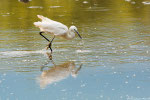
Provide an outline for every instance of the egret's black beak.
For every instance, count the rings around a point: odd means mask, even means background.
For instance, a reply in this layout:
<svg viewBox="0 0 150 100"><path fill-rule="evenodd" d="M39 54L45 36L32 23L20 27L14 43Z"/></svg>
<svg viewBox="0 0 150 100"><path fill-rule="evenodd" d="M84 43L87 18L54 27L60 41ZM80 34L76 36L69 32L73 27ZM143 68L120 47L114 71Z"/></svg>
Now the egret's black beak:
<svg viewBox="0 0 150 100"><path fill-rule="evenodd" d="M77 30L74 29L74 30L78 35L80 38L81 40L82 38Z"/></svg>

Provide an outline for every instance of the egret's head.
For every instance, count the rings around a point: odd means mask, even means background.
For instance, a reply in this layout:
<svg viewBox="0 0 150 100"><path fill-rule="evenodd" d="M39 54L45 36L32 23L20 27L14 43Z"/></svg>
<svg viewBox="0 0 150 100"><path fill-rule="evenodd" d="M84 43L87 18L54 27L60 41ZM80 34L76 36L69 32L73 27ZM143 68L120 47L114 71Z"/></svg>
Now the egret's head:
<svg viewBox="0 0 150 100"><path fill-rule="evenodd" d="M82 38L77 30L78 29L74 26L71 26L70 29L71 31L77 33L80 38L82 39Z"/></svg>

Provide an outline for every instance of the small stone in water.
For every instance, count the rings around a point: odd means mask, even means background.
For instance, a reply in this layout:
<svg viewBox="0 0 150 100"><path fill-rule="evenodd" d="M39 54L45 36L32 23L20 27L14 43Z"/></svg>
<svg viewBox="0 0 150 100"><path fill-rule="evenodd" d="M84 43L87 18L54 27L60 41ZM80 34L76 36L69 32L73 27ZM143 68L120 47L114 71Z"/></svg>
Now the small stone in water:
<svg viewBox="0 0 150 100"><path fill-rule="evenodd" d="M88 1L83 1L84 4L88 3Z"/></svg>

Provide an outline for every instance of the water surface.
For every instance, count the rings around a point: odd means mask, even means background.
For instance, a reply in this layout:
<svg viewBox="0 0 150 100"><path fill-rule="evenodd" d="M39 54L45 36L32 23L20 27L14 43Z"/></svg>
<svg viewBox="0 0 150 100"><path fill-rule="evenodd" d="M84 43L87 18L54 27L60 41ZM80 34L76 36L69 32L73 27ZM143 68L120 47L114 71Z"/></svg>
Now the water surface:
<svg viewBox="0 0 150 100"><path fill-rule="evenodd" d="M142 99L146 100L150 100L150 86L149 88L150 80L150 11L149 13L150 6L147 1L139 0L95 0L33 0L22 2L24 0L1 0L0 7L1 5L0 12L0 100L67 100L138 100ZM38 21L37 15L42 15L52 19L63 23L68 26L74 25L77 26L80 33L83 38L82 40L78 37L72 40L67 40L60 38L55 39L52 46L54 51L52 56L53 60L49 60L49 52L44 49L48 43L39 34L39 29L34 26L32 22ZM51 36L45 34L47 37L52 38Z"/></svg>

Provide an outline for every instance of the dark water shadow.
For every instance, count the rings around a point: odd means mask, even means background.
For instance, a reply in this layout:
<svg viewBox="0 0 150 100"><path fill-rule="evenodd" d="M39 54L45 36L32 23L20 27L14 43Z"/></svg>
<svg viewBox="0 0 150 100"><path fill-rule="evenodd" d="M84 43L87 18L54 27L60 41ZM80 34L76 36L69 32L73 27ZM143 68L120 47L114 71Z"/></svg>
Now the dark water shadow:
<svg viewBox="0 0 150 100"><path fill-rule="evenodd" d="M27 3L31 0L17 0L24 3Z"/></svg>

